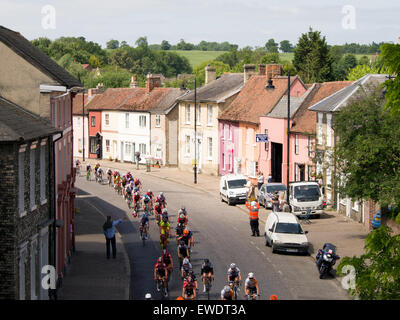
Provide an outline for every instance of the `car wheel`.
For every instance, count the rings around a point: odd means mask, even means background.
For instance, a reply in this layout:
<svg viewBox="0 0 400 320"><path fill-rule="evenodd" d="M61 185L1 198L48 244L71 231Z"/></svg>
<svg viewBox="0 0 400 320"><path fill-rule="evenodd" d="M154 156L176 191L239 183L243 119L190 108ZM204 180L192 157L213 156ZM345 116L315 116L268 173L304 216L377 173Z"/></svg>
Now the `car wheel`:
<svg viewBox="0 0 400 320"><path fill-rule="evenodd" d="M276 253L276 250L272 242L271 243L272 249L272 253Z"/></svg>
<svg viewBox="0 0 400 320"><path fill-rule="evenodd" d="M270 245L268 239L266 237L266 242L265 244L268 248Z"/></svg>
<svg viewBox="0 0 400 320"><path fill-rule="evenodd" d="M231 206L232 204L232 202L228 196L227 198L227 204Z"/></svg>
<svg viewBox="0 0 400 320"><path fill-rule="evenodd" d="M221 202L224 202L223 197L221 192L220 194Z"/></svg>

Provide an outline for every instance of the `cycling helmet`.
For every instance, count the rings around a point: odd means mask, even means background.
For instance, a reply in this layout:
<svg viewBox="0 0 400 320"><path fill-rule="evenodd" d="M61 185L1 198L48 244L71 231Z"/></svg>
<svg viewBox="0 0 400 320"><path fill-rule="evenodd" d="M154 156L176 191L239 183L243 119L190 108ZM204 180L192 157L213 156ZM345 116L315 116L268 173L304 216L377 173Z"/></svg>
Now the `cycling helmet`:
<svg viewBox="0 0 400 320"><path fill-rule="evenodd" d="M162 192L160 192L160 196L163 196L165 194Z"/></svg>
<svg viewBox="0 0 400 320"><path fill-rule="evenodd" d="M152 190L148 189L148 193L151 193L151 191Z"/></svg>
<svg viewBox="0 0 400 320"><path fill-rule="evenodd" d="M236 264L235 263L231 263L230 267L231 269L235 269L236 268Z"/></svg>
<svg viewBox="0 0 400 320"><path fill-rule="evenodd" d="M209 259L204 259L204 263L207 264L211 263L210 262Z"/></svg>
<svg viewBox="0 0 400 320"><path fill-rule="evenodd" d="M189 232L188 228L187 230L186 228L183 232L184 234L188 234Z"/></svg>
<svg viewBox="0 0 400 320"><path fill-rule="evenodd" d="M185 209L186 211L185 206L182 205L181 208L181 210L185 211Z"/></svg>
<svg viewBox="0 0 400 320"><path fill-rule="evenodd" d="M227 285L223 287L225 288L223 289L225 293L226 293L230 292L231 288Z"/></svg>
<svg viewBox="0 0 400 320"><path fill-rule="evenodd" d="M184 258L183 263L184 265L185 263L185 265L189 263L189 259L188 258Z"/></svg>
<svg viewBox="0 0 400 320"><path fill-rule="evenodd" d="M142 218L146 218L147 217L146 213L143 213L142 216Z"/></svg>
<svg viewBox="0 0 400 320"><path fill-rule="evenodd" d="M256 206L257 205L256 201L252 201L251 204L252 206Z"/></svg>
<svg viewBox="0 0 400 320"><path fill-rule="evenodd" d="M160 204L161 203L157 202L156 201L155 206L160 206Z"/></svg>
<svg viewBox="0 0 400 320"><path fill-rule="evenodd" d="M248 276L248 278L253 279L254 277L254 273L249 273Z"/></svg>

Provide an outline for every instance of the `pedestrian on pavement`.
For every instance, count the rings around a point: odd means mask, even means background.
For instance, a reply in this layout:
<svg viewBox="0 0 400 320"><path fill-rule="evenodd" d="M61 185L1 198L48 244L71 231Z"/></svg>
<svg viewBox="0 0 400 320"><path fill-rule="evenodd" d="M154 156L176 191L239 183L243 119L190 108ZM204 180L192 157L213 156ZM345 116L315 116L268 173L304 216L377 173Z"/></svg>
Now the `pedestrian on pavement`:
<svg viewBox="0 0 400 320"><path fill-rule="evenodd" d="M252 236L260 236L259 231L259 203L255 202L257 201L252 201L249 205L249 203L250 202L246 201L246 206L249 210L250 225L252 233L251 237Z"/></svg>
<svg viewBox="0 0 400 320"><path fill-rule="evenodd" d="M264 176L262 172L260 170L258 178L258 195L260 192L260 190L262 186L264 183Z"/></svg>
<svg viewBox="0 0 400 320"><path fill-rule="evenodd" d="M101 157L101 153L100 144L98 144L96 150L97 158L100 159Z"/></svg>
<svg viewBox="0 0 400 320"><path fill-rule="evenodd" d="M271 183L272 181L272 177L271 172L268 177L267 183Z"/></svg>
<svg viewBox="0 0 400 320"><path fill-rule="evenodd" d="M280 210L280 206L278 192L276 191L275 190L274 195L272 199L272 211L275 212L279 212Z"/></svg>
<svg viewBox="0 0 400 320"><path fill-rule="evenodd" d="M106 238L106 249L107 259L110 259L110 244L112 247L112 251L113 257L115 260L116 256L116 245L115 230L115 226L121 223L122 223L122 221L128 219L125 217L122 219L115 220L113 221L111 217L112 216L107 216L107 221L104 223L103 228L104 234Z"/></svg>
<svg viewBox="0 0 400 320"><path fill-rule="evenodd" d="M282 202L281 211L284 212L290 212L290 207L286 201L287 200L283 200Z"/></svg>

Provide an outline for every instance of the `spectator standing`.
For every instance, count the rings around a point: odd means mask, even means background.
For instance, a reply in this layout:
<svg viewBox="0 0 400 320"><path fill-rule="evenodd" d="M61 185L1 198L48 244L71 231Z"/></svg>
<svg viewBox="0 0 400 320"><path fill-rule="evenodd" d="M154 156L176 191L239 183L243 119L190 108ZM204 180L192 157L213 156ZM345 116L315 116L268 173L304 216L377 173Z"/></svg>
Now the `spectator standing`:
<svg viewBox="0 0 400 320"><path fill-rule="evenodd" d="M271 172L268 177L267 183L271 183L272 181L272 177Z"/></svg>
<svg viewBox="0 0 400 320"><path fill-rule="evenodd" d="M261 188L264 183L264 176L262 172L260 170L258 178L258 193L259 193Z"/></svg>
<svg viewBox="0 0 400 320"><path fill-rule="evenodd" d="M112 252L114 260L116 257L116 245L115 230L115 226L121 223L122 221L128 219L125 217L122 219L114 220L114 222L111 218L111 216L107 216L107 221L104 223L103 228L104 233L106 240L106 249L107 259L110 259L110 245L112 248Z"/></svg>

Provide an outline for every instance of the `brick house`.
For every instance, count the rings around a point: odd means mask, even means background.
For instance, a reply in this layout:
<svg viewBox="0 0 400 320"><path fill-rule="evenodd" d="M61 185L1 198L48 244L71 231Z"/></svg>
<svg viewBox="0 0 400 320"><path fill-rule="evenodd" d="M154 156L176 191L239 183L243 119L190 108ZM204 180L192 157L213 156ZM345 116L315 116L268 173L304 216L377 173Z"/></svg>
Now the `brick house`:
<svg viewBox="0 0 400 320"><path fill-rule="evenodd" d="M56 232L51 234L57 258L54 262L58 276L57 283L61 285L74 244L74 200L76 193L76 188L74 187L76 171L73 167L73 139L72 116L72 99L82 88L81 83L67 72L19 33L0 26L0 81L1 95L6 99L20 106L26 110L48 121L56 128L62 132L59 138L53 141L54 145L55 191L55 211L53 227Z"/></svg>
<svg viewBox="0 0 400 320"><path fill-rule="evenodd" d="M2 179L0 186L0 234L1 238L0 255L1 259L0 268L0 298L11 299L48 299L48 292L40 286L42 275L41 271L43 266L52 264L54 257L53 227L54 217L54 148L53 139L62 132L55 128L47 121L0 96L0 175Z"/></svg>

